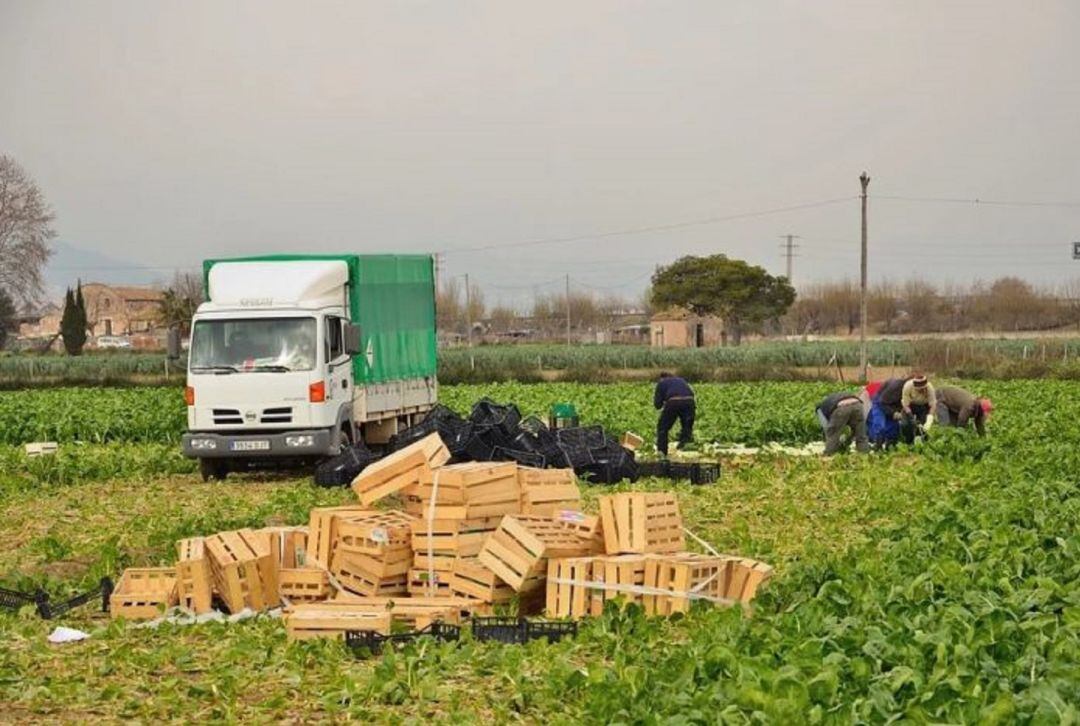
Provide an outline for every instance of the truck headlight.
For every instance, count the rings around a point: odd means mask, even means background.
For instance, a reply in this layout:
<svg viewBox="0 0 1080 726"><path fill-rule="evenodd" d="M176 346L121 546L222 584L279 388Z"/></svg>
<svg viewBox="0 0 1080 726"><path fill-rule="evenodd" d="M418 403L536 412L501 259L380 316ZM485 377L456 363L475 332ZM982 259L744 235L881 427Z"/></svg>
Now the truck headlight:
<svg viewBox="0 0 1080 726"><path fill-rule="evenodd" d="M192 448L196 450L213 450L217 448L217 443L215 439L207 438L196 438L191 440Z"/></svg>
<svg viewBox="0 0 1080 726"><path fill-rule="evenodd" d="M286 435L284 440L287 447L310 447L314 446L314 435L308 434L304 434L300 435Z"/></svg>

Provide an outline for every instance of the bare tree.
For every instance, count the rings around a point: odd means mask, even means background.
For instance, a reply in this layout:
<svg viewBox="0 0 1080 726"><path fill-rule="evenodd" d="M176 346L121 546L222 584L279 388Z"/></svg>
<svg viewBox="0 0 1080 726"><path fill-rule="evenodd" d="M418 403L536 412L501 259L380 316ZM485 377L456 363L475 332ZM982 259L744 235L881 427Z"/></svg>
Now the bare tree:
<svg viewBox="0 0 1080 726"><path fill-rule="evenodd" d="M205 299L203 277L199 274L191 272L178 272L164 292L161 316L162 322L166 327L178 326L182 333L186 335L190 332L191 321L198 307Z"/></svg>
<svg viewBox="0 0 1080 726"><path fill-rule="evenodd" d="M0 154L0 287L8 291L12 297L27 306L40 300L43 291L42 270L51 253L47 243L56 236L52 226L55 216L37 185L20 165L11 157Z"/></svg>

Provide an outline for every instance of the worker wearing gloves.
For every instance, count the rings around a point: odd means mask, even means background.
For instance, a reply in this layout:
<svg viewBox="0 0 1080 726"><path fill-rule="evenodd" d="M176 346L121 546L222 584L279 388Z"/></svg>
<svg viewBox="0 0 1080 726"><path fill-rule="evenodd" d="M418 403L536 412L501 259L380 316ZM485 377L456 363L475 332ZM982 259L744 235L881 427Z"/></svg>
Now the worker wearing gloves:
<svg viewBox="0 0 1080 726"><path fill-rule="evenodd" d="M857 452L866 453L869 449L864 402L856 393L841 392L828 395L815 409L825 437L825 455L832 455L848 447L850 440L842 441L842 435L846 429L851 431L851 438L855 441Z"/></svg>
<svg viewBox="0 0 1080 726"><path fill-rule="evenodd" d="M937 405L935 411L938 423L944 426L964 428L972 421L979 436L985 436L985 424L992 406L988 399L977 397L970 392L962 388L954 386L944 386L937 390Z"/></svg>
<svg viewBox="0 0 1080 726"><path fill-rule="evenodd" d="M937 405L936 391L922 371L915 371L910 379L904 383L901 395L901 424L902 434L908 443L913 443L916 432L919 427L929 428L933 423Z"/></svg>
<svg viewBox="0 0 1080 726"><path fill-rule="evenodd" d="M677 419L680 423L679 444L691 443L696 410L694 392L690 386L684 379L662 371L656 387L654 397L654 406L660 413L657 428L656 446L661 455L667 456L669 433Z"/></svg>

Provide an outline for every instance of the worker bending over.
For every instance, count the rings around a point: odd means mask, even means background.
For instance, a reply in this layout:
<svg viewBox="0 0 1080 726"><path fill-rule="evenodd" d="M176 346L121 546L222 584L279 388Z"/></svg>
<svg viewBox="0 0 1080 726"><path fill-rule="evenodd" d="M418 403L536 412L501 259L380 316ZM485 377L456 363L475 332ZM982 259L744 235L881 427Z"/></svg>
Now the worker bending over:
<svg viewBox="0 0 1080 726"><path fill-rule="evenodd" d="M696 409L693 389L684 379L667 372L661 372L654 396L654 406L660 413L657 428L656 446L660 454L667 457L669 433L677 419L680 423L679 444L683 445L691 442L693 438L693 428Z"/></svg>
<svg viewBox="0 0 1080 726"><path fill-rule="evenodd" d="M927 428L932 425L937 406L936 391L923 372L916 370L904 384L901 396L901 403L902 413L901 426L902 434L908 443L913 443L916 432L920 427Z"/></svg>
<svg viewBox="0 0 1080 726"><path fill-rule="evenodd" d="M828 395L815 409L824 433L825 441L825 455L831 455L848 447L852 438L855 442L857 451L864 453L869 451L866 421L866 413L862 399L856 393L841 392ZM841 436L847 430L851 431L851 439L844 441Z"/></svg>
<svg viewBox="0 0 1080 726"><path fill-rule="evenodd" d="M944 426L965 428L972 421L979 436L984 436L986 421L992 408L989 399L981 398L962 388L954 386L944 386L936 391L937 397L936 416L938 423Z"/></svg>

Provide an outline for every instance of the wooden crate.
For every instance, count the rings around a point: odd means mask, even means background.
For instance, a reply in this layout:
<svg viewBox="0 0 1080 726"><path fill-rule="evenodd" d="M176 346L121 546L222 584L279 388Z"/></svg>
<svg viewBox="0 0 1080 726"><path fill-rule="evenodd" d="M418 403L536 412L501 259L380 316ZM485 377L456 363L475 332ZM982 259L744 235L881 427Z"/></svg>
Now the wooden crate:
<svg viewBox="0 0 1080 726"><path fill-rule="evenodd" d="M726 590L732 558L723 556L701 555L688 552L646 559L644 586L648 588L670 591L671 595L647 594L643 596L642 603L647 614L664 615L687 611L694 599L689 594L695 593L712 598L723 597L722 593Z"/></svg>
<svg viewBox="0 0 1080 726"><path fill-rule="evenodd" d="M110 617L115 618L121 617L132 620L157 618L167 608L177 604L177 580L175 567L165 568L128 568L123 572L110 597Z"/></svg>
<svg viewBox="0 0 1080 726"><path fill-rule="evenodd" d="M449 597L453 595L450 581L452 573L434 571L430 572L426 569L413 569L409 570L407 590L411 597Z"/></svg>
<svg viewBox="0 0 1080 726"><path fill-rule="evenodd" d="M434 433L423 439L393 453L367 466L352 482L352 488L364 505L368 506L387 496L400 492L407 488L418 485L422 474L445 464L452 457L438 434Z"/></svg>
<svg viewBox="0 0 1080 726"><path fill-rule="evenodd" d="M373 631L386 635L390 633L392 619L389 612L380 612L365 608L350 608L334 607L332 603L301 603L287 610L283 616L289 641L326 637L343 638L346 631Z"/></svg>
<svg viewBox="0 0 1080 726"><path fill-rule="evenodd" d="M520 501L517 497L512 500L493 502L477 502L462 504L436 504L433 512L429 502L424 501L417 497L409 497L405 503L405 511L414 516L425 520L430 517L434 520L454 520L501 519L504 515L520 513Z"/></svg>
<svg viewBox="0 0 1080 726"><path fill-rule="evenodd" d="M303 568L306 564L307 537L308 527L296 527L276 526L254 530L258 533L264 533L270 537L270 549L277 561L279 568Z"/></svg>
<svg viewBox="0 0 1080 726"><path fill-rule="evenodd" d="M600 608L608 601L616 600L625 604L633 603L640 604L644 601L642 592L635 592L634 588L642 587L645 583L647 562L659 556L653 555L632 555L611 555L598 558L594 566L593 579L617 589L604 589L600 591L601 599Z"/></svg>
<svg viewBox="0 0 1080 726"><path fill-rule="evenodd" d="M396 553L411 550L412 525L415 518L401 511L391 510L354 517L342 518L338 523L336 529L336 540L331 557L338 551L364 554L376 557L391 557Z"/></svg>
<svg viewBox="0 0 1080 726"><path fill-rule="evenodd" d="M605 602L618 601L622 603L642 603L643 594L634 588L641 588L645 582L646 562L658 556L652 555L619 555L555 560L548 560L547 613L554 617L581 617L587 615L601 615Z"/></svg>
<svg viewBox="0 0 1080 726"><path fill-rule="evenodd" d="M558 521L549 518L526 515L505 516L499 526L486 540L478 556L480 562L516 591L520 592L534 589L543 585L546 568L545 560L550 557L558 558L590 555L592 544Z"/></svg>
<svg viewBox="0 0 1080 726"><path fill-rule="evenodd" d="M406 597L388 596L366 597L348 593L339 593L332 602L349 604L374 611L384 611L392 613L396 621L423 627L437 618L450 623L457 623L466 618L476 615L483 615L491 612L490 605L475 599L453 596L418 596ZM418 623L425 620L424 624Z"/></svg>
<svg viewBox="0 0 1080 726"><path fill-rule="evenodd" d="M205 545L216 590L231 612L235 613L247 608L257 611L277 606L279 602L276 559L271 554L269 536L245 529L236 531L218 533L205 538Z"/></svg>
<svg viewBox="0 0 1080 726"><path fill-rule="evenodd" d="M417 554L435 553L466 557L473 557L477 555L486 537L498 526L502 518L488 518L476 520L436 520L428 521L424 519L415 520L412 526L411 547Z"/></svg>
<svg viewBox="0 0 1080 726"><path fill-rule="evenodd" d="M620 440L621 446L632 451L637 451L644 443L644 439L640 435L627 431L622 436Z"/></svg>
<svg viewBox="0 0 1080 726"><path fill-rule="evenodd" d="M551 517L560 522L566 527L592 543L593 547L593 554L605 554L605 544L601 518L596 515L589 515L577 510L560 510Z"/></svg>
<svg viewBox="0 0 1080 726"><path fill-rule="evenodd" d="M412 555L410 551L399 559L393 560L380 559L361 554L350 553L339 550L335 552L330 570L341 586L355 593L366 596L378 596L403 594L407 592L407 574L412 565Z"/></svg>
<svg viewBox="0 0 1080 726"><path fill-rule="evenodd" d="M458 556L452 553L443 553L435 552L429 555L425 552L419 552L417 551L413 553L413 569L432 570L437 572L448 573L452 572Z"/></svg>
<svg viewBox="0 0 1080 726"><path fill-rule="evenodd" d="M654 493L636 492L602 496L599 499L606 554L619 554L675 553L685 550L685 537L677 499L674 494L660 492Z"/></svg>
<svg viewBox="0 0 1080 726"><path fill-rule="evenodd" d="M733 600L745 603L750 601L754 598L759 587L770 579L773 573L773 567L759 561L747 558L732 557L729 562L729 571L723 588L719 591L721 596Z"/></svg>
<svg viewBox="0 0 1080 726"><path fill-rule="evenodd" d="M457 595L476 599L488 603L494 604L507 602L515 598L515 591L498 577L477 558L460 558L455 562L450 582L450 588Z"/></svg>
<svg viewBox="0 0 1080 726"><path fill-rule="evenodd" d="M580 491L576 475L572 469L539 469L527 467L518 467L518 474L521 496L521 512L525 514L553 517L563 510L580 510Z"/></svg>
<svg viewBox="0 0 1080 726"><path fill-rule="evenodd" d="M326 599L330 596L331 588L328 573L322 569L314 568L284 568L279 570L279 594L293 603L306 602L318 602Z"/></svg>
<svg viewBox="0 0 1080 726"><path fill-rule="evenodd" d="M418 485L409 495L429 503L434 496L437 504L458 504L513 501L519 499L519 487L516 462L469 462L430 469L421 473ZM438 482L437 494L435 487L436 478Z"/></svg>
<svg viewBox="0 0 1080 726"><path fill-rule="evenodd" d="M213 579L206 553L204 537L197 537L180 540L177 544L178 556L176 567L178 597L180 606L197 614L208 612L212 609Z"/></svg>
<svg viewBox="0 0 1080 726"><path fill-rule="evenodd" d="M546 612L549 617L576 618L595 613L594 600L598 602L602 611L603 592L586 584L594 580L594 569L595 557L549 559L547 565Z"/></svg>
<svg viewBox="0 0 1080 726"><path fill-rule="evenodd" d="M331 560L333 545L336 539L338 523L344 518L374 514L378 511L358 505L349 505L349 506L314 508L310 511L310 521L308 529L306 558L318 563L325 567L329 567ZM304 565L308 564L306 559Z"/></svg>

